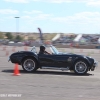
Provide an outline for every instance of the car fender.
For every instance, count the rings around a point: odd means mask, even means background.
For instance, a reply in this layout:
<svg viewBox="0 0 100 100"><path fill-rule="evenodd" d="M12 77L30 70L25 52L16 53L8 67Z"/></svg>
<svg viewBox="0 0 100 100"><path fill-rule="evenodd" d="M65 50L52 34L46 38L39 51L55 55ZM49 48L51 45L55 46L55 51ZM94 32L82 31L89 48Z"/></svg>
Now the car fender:
<svg viewBox="0 0 100 100"><path fill-rule="evenodd" d="M74 67L74 66L76 62L76 61L81 60L83 60L87 62L89 68L91 64L88 58L84 56L85 57L76 57L73 62L72 67Z"/></svg>
<svg viewBox="0 0 100 100"><path fill-rule="evenodd" d="M34 54L29 53L31 54L27 53L29 54L22 53L24 54L21 54L21 56L17 56L18 61L19 59L20 64L22 64L23 60L27 58L30 58L28 57L35 59L38 63L38 55Z"/></svg>
<svg viewBox="0 0 100 100"><path fill-rule="evenodd" d="M35 55L26 55L21 59L21 63L24 59L28 58L32 58L36 60L38 63L38 57Z"/></svg>

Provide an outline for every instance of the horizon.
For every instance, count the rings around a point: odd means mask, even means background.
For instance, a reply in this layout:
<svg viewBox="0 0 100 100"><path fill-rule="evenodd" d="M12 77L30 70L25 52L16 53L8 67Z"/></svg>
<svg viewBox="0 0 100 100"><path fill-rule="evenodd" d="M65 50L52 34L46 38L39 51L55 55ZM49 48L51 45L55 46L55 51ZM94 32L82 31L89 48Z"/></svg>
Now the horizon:
<svg viewBox="0 0 100 100"><path fill-rule="evenodd" d="M61 33L63 32L59 33L52 33L54 32L50 33L49 32L43 33L42 31L42 34L63 34L67 35L71 34L80 35L78 34L85 35L100 35L99 33ZM10 32L8 33L19 34L21 33L26 34L41 34L38 32L12 32L6 31L8 32L4 31L6 32L1 31L0 32L5 33Z"/></svg>

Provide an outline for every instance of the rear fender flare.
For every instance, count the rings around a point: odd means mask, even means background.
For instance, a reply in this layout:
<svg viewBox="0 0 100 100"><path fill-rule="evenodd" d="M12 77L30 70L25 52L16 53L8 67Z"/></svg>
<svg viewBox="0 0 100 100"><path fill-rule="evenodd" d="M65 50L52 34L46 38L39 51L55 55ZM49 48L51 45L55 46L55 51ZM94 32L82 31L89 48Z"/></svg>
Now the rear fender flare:
<svg viewBox="0 0 100 100"><path fill-rule="evenodd" d="M31 58L36 60L36 61L39 66L39 62L37 57L33 56L26 56L22 58L21 61L21 65L23 61L23 60L27 58Z"/></svg>

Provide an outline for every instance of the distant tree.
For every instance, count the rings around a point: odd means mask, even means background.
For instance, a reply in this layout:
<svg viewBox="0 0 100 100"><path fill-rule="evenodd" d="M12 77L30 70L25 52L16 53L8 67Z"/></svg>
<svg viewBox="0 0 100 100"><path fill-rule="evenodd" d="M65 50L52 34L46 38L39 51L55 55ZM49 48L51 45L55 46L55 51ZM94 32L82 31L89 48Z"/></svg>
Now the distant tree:
<svg viewBox="0 0 100 100"><path fill-rule="evenodd" d="M28 40L36 40L36 37L30 37L32 36L28 37Z"/></svg>
<svg viewBox="0 0 100 100"><path fill-rule="evenodd" d="M29 38L28 36L28 40L34 40L34 38L30 36Z"/></svg>
<svg viewBox="0 0 100 100"><path fill-rule="evenodd" d="M5 35L7 38L8 39L12 40L13 39L13 35L9 32L8 31Z"/></svg>
<svg viewBox="0 0 100 100"><path fill-rule="evenodd" d="M18 42L23 40L23 38L19 35L18 34L15 38L16 41Z"/></svg>
<svg viewBox="0 0 100 100"><path fill-rule="evenodd" d="M3 34L4 33L0 32L0 39L1 39L5 38L3 36Z"/></svg>

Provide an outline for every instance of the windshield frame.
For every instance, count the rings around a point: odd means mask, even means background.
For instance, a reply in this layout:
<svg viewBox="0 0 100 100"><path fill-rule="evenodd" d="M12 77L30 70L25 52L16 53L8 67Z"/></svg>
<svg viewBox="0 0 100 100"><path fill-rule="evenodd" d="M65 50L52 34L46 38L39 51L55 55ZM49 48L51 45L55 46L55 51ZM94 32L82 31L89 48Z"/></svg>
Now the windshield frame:
<svg viewBox="0 0 100 100"><path fill-rule="evenodd" d="M50 46L50 48L54 55L55 54L59 54L59 52L55 46Z"/></svg>
<svg viewBox="0 0 100 100"><path fill-rule="evenodd" d="M33 52L36 54L37 54L36 47L34 45L31 50Z"/></svg>
<svg viewBox="0 0 100 100"><path fill-rule="evenodd" d="M53 54L59 54L59 52L56 47L51 45L50 47L49 45L49 48ZM36 54L37 54L37 51L35 46L33 46L31 50L33 52Z"/></svg>

